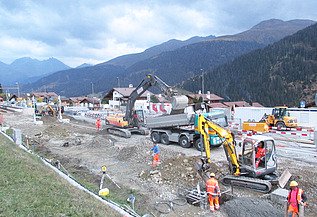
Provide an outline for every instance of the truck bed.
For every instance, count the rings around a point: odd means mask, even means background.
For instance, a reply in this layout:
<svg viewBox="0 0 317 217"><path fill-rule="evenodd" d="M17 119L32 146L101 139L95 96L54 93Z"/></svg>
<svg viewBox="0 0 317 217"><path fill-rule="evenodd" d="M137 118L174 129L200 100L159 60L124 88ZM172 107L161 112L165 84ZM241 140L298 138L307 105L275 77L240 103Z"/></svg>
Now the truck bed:
<svg viewBox="0 0 317 217"><path fill-rule="evenodd" d="M174 115L170 115L151 117L146 117L145 122L146 126L151 129L156 128L176 127L181 126L194 125L195 115L193 114L176 114Z"/></svg>

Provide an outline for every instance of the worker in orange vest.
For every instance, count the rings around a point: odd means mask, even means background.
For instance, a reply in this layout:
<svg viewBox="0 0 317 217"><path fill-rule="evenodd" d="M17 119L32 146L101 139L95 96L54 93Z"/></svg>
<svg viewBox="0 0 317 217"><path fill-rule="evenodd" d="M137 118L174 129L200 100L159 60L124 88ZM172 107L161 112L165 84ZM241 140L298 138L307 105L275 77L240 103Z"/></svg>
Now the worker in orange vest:
<svg viewBox="0 0 317 217"><path fill-rule="evenodd" d="M101 128L101 119L99 118L98 117L95 124L96 125L96 129L98 132Z"/></svg>
<svg viewBox="0 0 317 217"><path fill-rule="evenodd" d="M206 182L206 189L210 206L210 211L213 212L216 210L218 210L220 208L219 203L219 196L221 196L220 190L217 179L215 177L215 173L210 173L209 177L210 177Z"/></svg>
<svg viewBox="0 0 317 217"><path fill-rule="evenodd" d="M264 158L266 154L266 150L264 146L264 142L262 140L259 144L259 146L257 148L256 157L255 155L256 168L258 168L261 162L262 163L264 162Z"/></svg>
<svg viewBox="0 0 317 217"><path fill-rule="evenodd" d="M160 149L158 145L159 144L154 143L152 148L149 150L152 151L152 158L153 156L152 163L152 167L154 168L158 165L160 164Z"/></svg>
<svg viewBox="0 0 317 217"><path fill-rule="evenodd" d="M299 215L299 205L306 206L307 197L306 196L304 193L304 191L298 187L298 183L295 181L291 181L290 183L290 187L291 189L288 195L287 202L288 200L288 216L290 217L294 217Z"/></svg>

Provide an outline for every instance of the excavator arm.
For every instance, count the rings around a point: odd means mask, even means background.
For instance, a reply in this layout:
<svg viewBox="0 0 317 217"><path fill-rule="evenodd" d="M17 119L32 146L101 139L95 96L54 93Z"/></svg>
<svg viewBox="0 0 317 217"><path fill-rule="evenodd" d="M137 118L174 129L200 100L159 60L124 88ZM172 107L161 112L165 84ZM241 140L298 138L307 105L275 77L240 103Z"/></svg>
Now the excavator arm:
<svg viewBox="0 0 317 217"><path fill-rule="evenodd" d="M198 132L203 136L203 140L206 156L206 163L211 163L210 148L209 143L210 145L209 138L209 130L210 128L214 130L221 139L224 139L223 145L225 150L226 155L228 160L231 173L237 176L240 175L240 167L236 153L234 145L234 140L233 136L229 130L227 130L200 114L198 118Z"/></svg>
<svg viewBox="0 0 317 217"><path fill-rule="evenodd" d="M133 115L133 110L135 102L144 92L150 88L150 87L155 86L159 87L164 94L169 97L171 97L176 94L176 90L175 92L172 88L159 78L157 76L148 74L140 83L130 95L127 103L125 116L125 120L130 124L131 124Z"/></svg>

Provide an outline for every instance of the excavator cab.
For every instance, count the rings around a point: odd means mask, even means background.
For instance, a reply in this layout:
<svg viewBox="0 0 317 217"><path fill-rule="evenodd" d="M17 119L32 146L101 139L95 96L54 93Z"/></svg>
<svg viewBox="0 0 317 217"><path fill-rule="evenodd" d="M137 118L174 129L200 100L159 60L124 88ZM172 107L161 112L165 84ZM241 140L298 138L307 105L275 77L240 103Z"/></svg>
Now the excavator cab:
<svg viewBox="0 0 317 217"><path fill-rule="evenodd" d="M242 143L242 152L239 156L239 160L241 168L241 173L254 178L258 177L262 177L268 174L273 174L276 169L277 165L275 144L273 139L269 137L259 135L255 135L257 136L247 137Z"/></svg>

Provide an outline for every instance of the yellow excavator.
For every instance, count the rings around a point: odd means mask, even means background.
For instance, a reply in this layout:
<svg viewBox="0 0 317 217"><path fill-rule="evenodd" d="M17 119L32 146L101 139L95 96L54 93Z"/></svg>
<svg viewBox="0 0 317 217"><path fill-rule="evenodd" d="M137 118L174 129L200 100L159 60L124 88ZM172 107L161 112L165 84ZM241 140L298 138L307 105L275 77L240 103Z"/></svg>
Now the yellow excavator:
<svg viewBox="0 0 317 217"><path fill-rule="evenodd" d="M222 182L227 185L241 186L266 193L272 190L272 184L278 182L276 173L277 164L275 143L273 138L260 135L256 135L246 138L237 145L233 134L228 130L215 123L202 115L199 115L197 131L201 134L205 148L205 156L202 157L200 161L196 163L195 168L205 181L207 178L207 173L210 168L211 156L209 145L209 140L208 131L211 127L223 141L223 145L229 166L230 174L222 178ZM263 154L259 156L258 152L261 148ZM237 150L239 146L239 155L237 155Z"/></svg>
<svg viewBox="0 0 317 217"><path fill-rule="evenodd" d="M56 116L56 111L50 104L47 104L43 105L39 107L37 107L36 112L37 115L42 116L48 115L52 116Z"/></svg>

